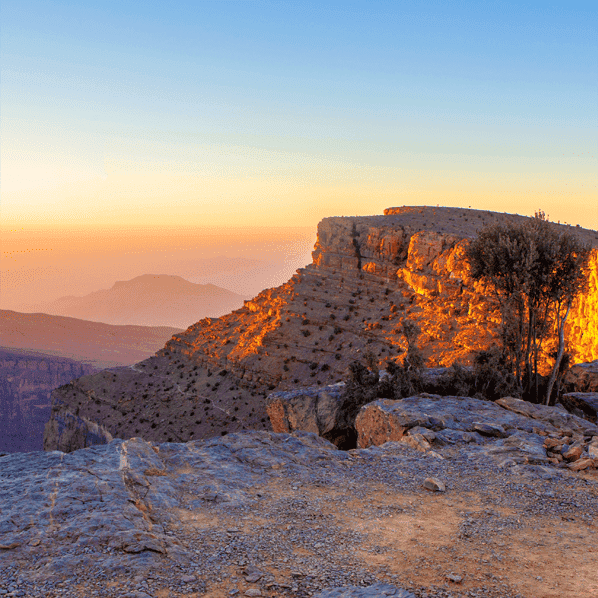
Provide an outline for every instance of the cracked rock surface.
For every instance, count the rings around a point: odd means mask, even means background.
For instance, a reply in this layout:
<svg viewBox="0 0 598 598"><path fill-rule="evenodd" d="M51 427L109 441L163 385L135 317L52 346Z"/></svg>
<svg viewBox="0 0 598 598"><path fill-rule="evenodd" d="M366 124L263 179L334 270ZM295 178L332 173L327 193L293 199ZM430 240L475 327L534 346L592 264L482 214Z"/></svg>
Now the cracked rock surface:
<svg viewBox="0 0 598 598"><path fill-rule="evenodd" d="M381 596L448 598L576 597L598 595L596 536L598 485L597 470L574 472L566 468L513 462L458 440L425 453L399 441L345 452L312 433L277 434L263 431L231 434L223 437L185 443L152 444L141 439L119 440L66 454L61 452L16 454L0 457L0 595L39 598L136 598L258 596L339 598ZM444 482L446 492L431 492L423 486L428 477Z"/></svg>

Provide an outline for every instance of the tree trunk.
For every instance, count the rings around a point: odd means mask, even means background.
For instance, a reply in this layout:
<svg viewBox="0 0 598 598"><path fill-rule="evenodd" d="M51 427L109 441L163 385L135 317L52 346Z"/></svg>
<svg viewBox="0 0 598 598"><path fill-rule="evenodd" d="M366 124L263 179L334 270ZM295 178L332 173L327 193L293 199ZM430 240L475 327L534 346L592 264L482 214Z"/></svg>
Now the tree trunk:
<svg viewBox="0 0 598 598"><path fill-rule="evenodd" d="M569 301L567 305L567 310L563 318L558 320L558 326L559 344L556 358L549 381L546 395L545 404L549 406L553 387L559 370L561 361L564 353L564 348L565 344L564 339L564 327L571 308L571 301Z"/></svg>

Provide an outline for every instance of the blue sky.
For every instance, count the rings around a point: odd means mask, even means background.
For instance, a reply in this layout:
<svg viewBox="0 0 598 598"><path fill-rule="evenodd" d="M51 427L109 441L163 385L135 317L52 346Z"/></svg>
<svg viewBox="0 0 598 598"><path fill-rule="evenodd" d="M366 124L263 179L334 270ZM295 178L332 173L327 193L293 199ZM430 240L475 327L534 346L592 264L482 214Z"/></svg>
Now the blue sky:
<svg viewBox="0 0 598 598"><path fill-rule="evenodd" d="M598 40L596 7L591 3L265 2L223 0L187 3L39 2L2 2L2 217L14 222L43 220L48 225L111 223L117 216L126 224L140 222L140 206L147 207L143 222L206 220L218 225L255 221L312 225L328 214L380 213L387 205L420 204L461 205L531 214L541 207L553 218L598 228L597 160Z"/></svg>

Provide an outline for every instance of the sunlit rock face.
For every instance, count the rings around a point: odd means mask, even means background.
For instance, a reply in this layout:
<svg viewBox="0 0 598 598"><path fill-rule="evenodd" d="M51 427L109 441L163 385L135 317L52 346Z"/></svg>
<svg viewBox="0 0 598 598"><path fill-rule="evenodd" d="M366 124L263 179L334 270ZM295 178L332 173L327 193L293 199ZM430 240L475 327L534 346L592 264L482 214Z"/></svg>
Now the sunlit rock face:
<svg viewBox="0 0 598 598"><path fill-rule="evenodd" d="M471 279L464 254L467 245L485 225L525 219L520 216L454 208L389 208L383 216L326 218L320 222L312 263L279 288L267 289L235 311L219 318L205 318L173 337L155 357L134 366L72 383L55 392L58 415L66 410L83 419L98 422L114 437L140 436L152 441L183 441L247 429L269 429L264 397L271 391L332 384L344 378L348 364L370 353L382 369L389 360L401 360L408 345L401 329L405 318L416 322L422 329L419 342L430 367L451 365L454 361L470 364L474 353L496 342L501 320L491 290ZM578 301L569 319L570 350L576 362L598 359L598 282L597 277L598 253L593 251L589 292ZM598 232L575 228L575 232L598 248Z"/></svg>

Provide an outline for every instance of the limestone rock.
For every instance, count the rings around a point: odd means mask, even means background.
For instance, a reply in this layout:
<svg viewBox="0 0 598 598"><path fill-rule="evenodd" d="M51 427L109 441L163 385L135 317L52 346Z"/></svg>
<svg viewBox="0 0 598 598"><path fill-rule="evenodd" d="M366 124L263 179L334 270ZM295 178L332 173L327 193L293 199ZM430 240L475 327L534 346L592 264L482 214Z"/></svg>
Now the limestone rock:
<svg viewBox="0 0 598 598"><path fill-rule="evenodd" d="M474 422L473 427L473 431L477 432L485 436L500 437L504 437L508 435L502 426L498 424L494 424L485 422Z"/></svg>
<svg viewBox="0 0 598 598"><path fill-rule="evenodd" d="M583 450L581 446L571 446L562 456L568 461L572 462L576 461L582 456Z"/></svg>
<svg viewBox="0 0 598 598"><path fill-rule="evenodd" d="M567 466L573 471L581 471L596 466L595 460L588 458L583 459L579 459L572 462Z"/></svg>
<svg viewBox="0 0 598 598"><path fill-rule="evenodd" d="M387 399L381 399L364 406L356 418L356 427L358 434L358 446L365 448L369 446L382 444L388 441L399 441L412 428L418 426L435 431L438 438L440 431L451 430L459 432L475 433L477 428L487 426L494 431L499 430L492 426L501 425L503 430L516 428L531 433L533 432L533 419L511 413L495 403L466 397L442 397L438 395L421 395L395 401Z"/></svg>
<svg viewBox="0 0 598 598"><path fill-rule="evenodd" d="M523 400L511 397L504 397L495 402L506 409L546 423L557 429L568 429L581 434L589 435L593 435L598 432L598 427L582 418L569 413L560 405L554 406L548 406L537 404L533 404Z"/></svg>
<svg viewBox="0 0 598 598"><path fill-rule="evenodd" d="M169 554L185 554L185 549L164 530L173 517L173 510L193 505L195 500L205 505L209 493L218 501L234 506L249 504L254 500L251 489L265 480L266 472L282 465L290 476L296 468L303 468L333 452L338 452L333 445L315 435L299 432L293 436L254 431L196 443L154 445L136 437L126 441L116 439L107 444L65 454L58 451L14 454L0 457L1 484L0 507L4 520L0 525L0 545L5 550L13 550L36 542L41 545L66 543L80 548L99 547L135 554L146 552ZM196 490L182 502L182 489L192 481ZM194 472L191 480L185 472L185 468ZM339 453L341 460L347 457L344 453Z"/></svg>
<svg viewBox="0 0 598 598"><path fill-rule="evenodd" d="M598 393L598 360L585 363L577 363L570 368L565 376L564 383L568 388L577 392L588 393Z"/></svg>
<svg viewBox="0 0 598 598"><path fill-rule="evenodd" d="M423 487L431 491L436 492L445 492L446 488L445 483L437 478L433 477L425 479L423 483Z"/></svg>
<svg viewBox="0 0 598 598"><path fill-rule="evenodd" d="M562 396L560 400L567 410L594 423L598 423L598 391L593 391L591 392L577 392L567 393Z"/></svg>
<svg viewBox="0 0 598 598"><path fill-rule="evenodd" d="M382 598L386 597L401 598L415 598L414 594L398 587L387 584L380 583L367 587L358 587L352 586L350 587L336 588L325 590L314 595L314 598Z"/></svg>
<svg viewBox="0 0 598 598"><path fill-rule="evenodd" d="M348 415L343 408L342 395L345 387L344 382L322 388L316 387L305 388L294 391L273 393L267 397L267 411L274 432L280 433L284 432L290 433L296 430L301 430L314 433L343 448L355 442L354 422L349 420Z"/></svg>
<svg viewBox="0 0 598 598"><path fill-rule="evenodd" d="M498 458L505 462L547 464L551 459L559 461L555 454L560 448L564 459L571 461L579 459L586 449L583 440L589 434L595 433L595 426L584 420L568 413L561 408L534 405L510 398L502 399L494 403L466 397L446 397L423 394L396 401L380 399L362 407L355 421L359 447L380 446L387 442L401 442L423 452L448 444L460 443L478 445L481 452L491 458ZM567 434L573 434L572 429L578 434L576 443L569 443ZM547 438L548 434L556 435L561 434L560 438Z"/></svg>

